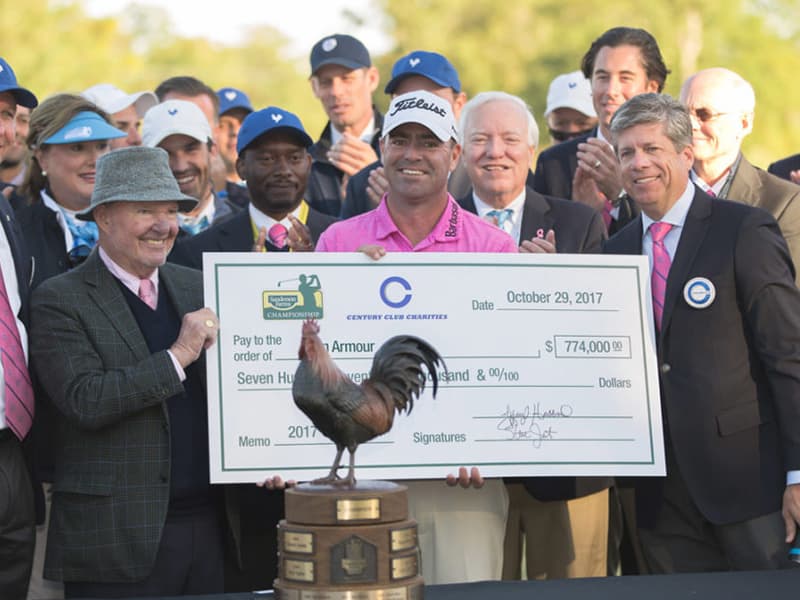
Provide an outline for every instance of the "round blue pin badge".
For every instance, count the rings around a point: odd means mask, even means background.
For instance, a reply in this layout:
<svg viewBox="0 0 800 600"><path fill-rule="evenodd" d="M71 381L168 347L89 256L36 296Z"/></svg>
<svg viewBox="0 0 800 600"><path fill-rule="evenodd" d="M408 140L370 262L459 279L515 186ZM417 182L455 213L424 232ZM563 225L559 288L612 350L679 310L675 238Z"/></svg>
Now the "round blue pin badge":
<svg viewBox="0 0 800 600"><path fill-rule="evenodd" d="M695 277L687 282L683 290L683 296L688 305L697 309L704 309L711 305L715 299L716 293L715 287L711 281L704 277Z"/></svg>

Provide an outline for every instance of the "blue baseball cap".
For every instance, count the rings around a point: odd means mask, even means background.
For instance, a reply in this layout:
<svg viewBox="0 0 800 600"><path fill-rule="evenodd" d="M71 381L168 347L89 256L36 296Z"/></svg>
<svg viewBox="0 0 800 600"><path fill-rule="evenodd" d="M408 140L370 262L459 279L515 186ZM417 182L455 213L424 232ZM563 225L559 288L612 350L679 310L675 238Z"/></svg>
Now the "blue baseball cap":
<svg viewBox="0 0 800 600"><path fill-rule="evenodd" d="M306 148L310 147L314 142L306 132L299 118L294 114L277 107L272 106L249 114L244 120L238 133L237 142L237 152L241 153L255 140L268 132L282 130L296 134Z"/></svg>
<svg viewBox="0 0 800 600"><path fill-rule="evenodd" d="M63 127L41 143L46 144L66 144L126 137L126 133L112 126L102 117L98 113L90 111L82 111L77 114Z"/></svg>
<svg viewBox="0 0 800 600"><path fill-rule="evenodd" d="M30 91L19 86L14 71L4 58L0 58L0 92L10 92L15 98L17 104L30 109L34 108L38 105L38 101L35 95Z"/></svg>
<svg viewBox="0 0 800 600"><path fill-rule="evenodd" d="M248 97L243 91L230 87L220 88L216 93L220 101L219 112L220 116L233 109L243 109L250 113L254 110Z"/></svg>
<svg viewBox="0 0 800 600"><path fill-rule="evenodd" d="M450 87L457 93L461 93L461 84L456 70L446 57L435 52L419 51L414 51L398 60L393 66L391 78L384 90L386 94L392 94L402 79L407 76L414 75L423 76L443 87Z"/></svg>
<svg viewBox="0 0 800 600"><path fill-rule="evenodd" d="M349 69L354 69L370 67L372 63L367 49L361 41L349 35L343 34L335 34L326 37L317 42L313 47L310 56L311 71L312 77L320 67L329 64L341 65Z"/></svg>

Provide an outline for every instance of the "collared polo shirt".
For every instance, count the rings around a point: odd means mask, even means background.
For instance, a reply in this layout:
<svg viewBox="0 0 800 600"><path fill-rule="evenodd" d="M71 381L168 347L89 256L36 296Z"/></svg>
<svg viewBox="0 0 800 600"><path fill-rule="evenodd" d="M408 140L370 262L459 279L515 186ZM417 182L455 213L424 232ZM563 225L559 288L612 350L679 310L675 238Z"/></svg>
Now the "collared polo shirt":
<svg viewBox="0 0 800 600"><path fill-rule="evenodd" d="M398 228L392 219L386 204L386 195L376 209L330 225L320 237L316 247L316 251L333 252L354 252L364 245L380 245L389 252L497 252L514 253L518 252L517 244L509 234L460 207L449 193L448 202L442 215L430 233L414 247L406 237Z"/></svg>

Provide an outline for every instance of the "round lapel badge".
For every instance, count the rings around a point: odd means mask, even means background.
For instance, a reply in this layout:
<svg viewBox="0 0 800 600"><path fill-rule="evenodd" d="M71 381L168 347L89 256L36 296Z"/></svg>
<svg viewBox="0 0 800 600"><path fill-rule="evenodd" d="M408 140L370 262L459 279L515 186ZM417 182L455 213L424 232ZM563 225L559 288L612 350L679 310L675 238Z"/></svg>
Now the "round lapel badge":
<svg viewBox="0 0 800 600"><path fill-rule="evenodd" d="M715 287L711 281L704 277L697 277L688 281L684 287L683 294L685 300L689 306L698 309L704 309L711 305L715 299L716 293Z"/></svg>

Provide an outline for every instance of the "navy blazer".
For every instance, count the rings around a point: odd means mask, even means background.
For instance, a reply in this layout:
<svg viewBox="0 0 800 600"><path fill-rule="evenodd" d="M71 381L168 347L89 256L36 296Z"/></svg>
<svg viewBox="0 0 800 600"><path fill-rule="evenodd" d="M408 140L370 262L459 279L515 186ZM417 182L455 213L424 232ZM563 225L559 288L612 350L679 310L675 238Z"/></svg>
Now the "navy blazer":
<svg viewBox="0 0 800 600"><path fill-rule="evenodd" d="M207 252L248 252L252 250L253 244L253 227L248 210L243 210L225 220L194 236L185 238L176 244L169 256L169 261L196 269L202 270L202 253ZM339 219L319 212L309 206L307 223L312 239L315 244L323 231L332 223ZM266 241L267 251L281 252L282 251Z"/></svg>
<svg viewBox="0 0 800 600"><path fill-rule="evenodd" d="M602 244L606 237L605 226L599 214L588 206L567 200L541 195L528 186L523 207L520 240L529 240L534 237L541 231L545 233L552 228L555 232L557 252L562 253L601 253ZM473 197L473 193L471 189L467 194L457 201L466 210L477 213Z"/></svg>
<svg viewBox="0 0 800 600"><path fill-rule="evenodd" d="M788 470L800 470L800 293L794 282L794 272L788 249L775 220L763 210L710 197L696 189L668 276L661 330L657 342L662 407L667 453L673 455L693 502L708 521L720 525L754 518L780 509ZM646 527L655 523L662 500L663 477L636 480L639 525ZM638 218L607 242L603 251L616 254L642 254L642 218ZM685 300L686 283L699 276L712 282L717 294L707 308L695 308Z"/></svg>
<svg viewBox="0 0 800 600"><path fill-rule="evenodd" d="M29 324L29 294L31 281L33 274L33 263L21 227L4 195L0 193L0 218L13 257L21 305L20 311L18 315L20 319L27 328Z"/></svg>
<svg viewBox="0 0 800 600"><path fill-rule="evenodd" d="M800 153L799 153L777 161L770 164L767 170L769 173L790 181L789 172L796 170L800 170Z"/></svg>

